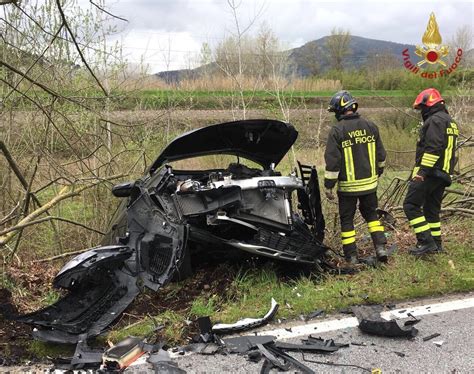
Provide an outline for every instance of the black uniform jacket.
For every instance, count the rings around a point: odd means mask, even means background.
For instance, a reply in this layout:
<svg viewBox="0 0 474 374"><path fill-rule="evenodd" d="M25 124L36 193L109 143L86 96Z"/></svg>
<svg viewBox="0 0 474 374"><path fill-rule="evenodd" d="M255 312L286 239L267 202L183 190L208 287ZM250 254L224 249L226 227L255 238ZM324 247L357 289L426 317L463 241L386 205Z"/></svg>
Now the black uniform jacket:
<svg viewBox="0 0 474 374"><path fill-rule="evenodd" d="M385 163L386 153L377 126L373 123L363 118L357 113L352 113L347 115L342 116L338 122L331 129L328 137L325 154L326 169L325 174L325 188L332 188L338 183L338 192L342 194L353 195L363 195L376 191L378 178L378 170L384 167Z"/></svg>
<svg viewBox="0 0 474 374"><path fill-rule="evenodd" d="M416 160L414 174L418 174L424 176L433 176L443 178L450 184L450 176L453 172L456 161L455 155L457 140L459 133L457 125L452 119L446 110L443 104L437 104L422 114L425 119L419 133L419 138L416 149Z"/></svg>

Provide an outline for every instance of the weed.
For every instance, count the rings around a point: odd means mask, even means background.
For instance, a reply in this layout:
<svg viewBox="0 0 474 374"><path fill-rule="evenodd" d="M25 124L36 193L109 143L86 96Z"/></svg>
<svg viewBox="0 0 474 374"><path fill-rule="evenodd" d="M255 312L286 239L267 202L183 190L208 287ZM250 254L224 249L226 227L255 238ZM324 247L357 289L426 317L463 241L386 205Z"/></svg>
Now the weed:
<svg viewBox="0 0 474 374"><path fill-rule="evenodd" d="M46 306L50 305L54 303L60 298L61 294L55 290L54 289L49 289L41 300L41 304L44 306Z"/></svg>
<svg viewBox="0 0 474 374"><path fill-rule="evenodd" d="M212 297L206 300L206 299L202 297L197 297L192 304L189 312L191 316L196 317L202 317L212 315L216 312L216 305L218 301L218 295L213 295Z"/></svg>
<svg viewBox="0 0 474 374"><path fill-rule="evenodd" d="M129 336L133 336L145 338L151 338L155 335L160 335L167 343L174 344L178 343L182 338L184 330L186 326L184 317L180 314L170 310L156 316L149 316L145 319L132 324L124 328L117 330L113 330L108 334L107 338L114 343L118 342Z"/></svg>

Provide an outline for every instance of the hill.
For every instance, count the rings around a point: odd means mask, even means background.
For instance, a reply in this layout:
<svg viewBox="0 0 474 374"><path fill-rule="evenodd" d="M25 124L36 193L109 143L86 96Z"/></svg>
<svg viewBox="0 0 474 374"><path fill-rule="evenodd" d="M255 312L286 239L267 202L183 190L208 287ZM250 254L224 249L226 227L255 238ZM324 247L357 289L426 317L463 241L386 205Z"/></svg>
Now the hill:
<svg viewBox="0 0 474 374"><path fill-rule="evenodd" d="M408 47L412 55L415 48L415 45L404 44L388 41L372 39L356 36L351 36L348 54L344 60L344 67L347 69L357 69L366 64L371 56L376 55L382 55L391 56L400 62L400 67L402 62L402 51ZM290 58L295 66L298 75L302 76L306 76L310 75L308 64L308 60L315 59L320 72L324 72L332 68L327 58L328 54L326 45L329 35L317 40L311 41L299 47L293 49L289 51Z"/></svg>
<svg viewBox="0 0 474 374"><path fill-rule="evenodd" d="M354 68L356 69L366 64L371 56L376 55L383 55L393 57L392 61L399 61L401 67L402 59L402 51L407 47L412 55L415 45L404 44L388 41L372 39L356 36L351 36L348 54L344 61L344 67L348 69ZM311 68L310 64L317 66L318 72L324 72L330 69L331 65L328 61L326 43L329 36L311 41L299 47L287 51L294 70L299 76L304 77L311 74ZM182 79L196 77L204 70L202 66L195 69L187 69L159 72L154 75L168 82L176 82ZM210 66L211 70L214 67Z"/></svg>

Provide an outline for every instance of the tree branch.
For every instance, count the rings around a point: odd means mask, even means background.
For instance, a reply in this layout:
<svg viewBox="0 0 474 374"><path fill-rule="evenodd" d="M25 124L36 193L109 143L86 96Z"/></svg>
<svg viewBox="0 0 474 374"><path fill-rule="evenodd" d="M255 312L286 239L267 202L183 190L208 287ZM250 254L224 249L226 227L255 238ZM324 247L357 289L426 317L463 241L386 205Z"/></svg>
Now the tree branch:
<svg viewBox="0 0 474 374"><path fill-rule="evenodd" d="M80 47L77 42L73 32L72 31L68 23L63 10L61 4L60 0L56 0L56 4L60 13L62 19L64 24L70 35L78 53L82 61L96 82L103 92L105 96L109 96L109 95L108 91L104 88L102 84L93 71L89 65Z"/></svg>
<svg viewBox="0 0 474 374"><path fill-rule="evenodd" d="M27 227L37 224L41 223L55 220L64 222L72 224L86 229L97 233L105 236L105 233L101 231L78 222L64 218L56 216L49 216L47 217L41 218L33 221L22 224L19 224L8 228L0 232L0 237L8 233L15 231L21 230Z"/></svg>
<svg viewBox="0 0 474 374"><path fill-rule="evenodd" d="M89 0L91 4L101 11L112 17L120 20L126 22L130 22L127 19L117 16L113 14L101 7L97 4L95 3L91 0Z"/></svg>
<svg viewBox="0 0 474 374"><path fill-rule="evenodd" d="M58 255L43 259L31 261L34 263L42 263L51 261L63 258L71 255L75 255L83 253L91 249L89 248L85 249L83 249L76 251L72 251L68 252Z"/></svg>
<svg viewBox="0 0 474 374"><path fill-rule="evenodd" d="M64 200L78 195L84 191L91 188L104 181L108 181L120 178L124 176L124 174L120 174L103 179L94 181L94 183L77 187L75 185L63 187L57 196L52 199L41 207L32 212L23 219L19 221L17 225L23 225L30 222L34 221L38 217L49 210L57 205ZM0 236L0 248L6 245L16 235L16 231L12 231L4 235Z"/></svg>

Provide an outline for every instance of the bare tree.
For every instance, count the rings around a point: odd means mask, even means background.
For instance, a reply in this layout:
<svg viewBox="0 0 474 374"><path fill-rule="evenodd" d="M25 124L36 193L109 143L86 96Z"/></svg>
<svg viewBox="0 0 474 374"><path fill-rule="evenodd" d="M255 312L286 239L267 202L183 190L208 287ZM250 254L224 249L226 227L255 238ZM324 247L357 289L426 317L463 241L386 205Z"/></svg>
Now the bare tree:
<svg viewBox="0 0 474 374"><path fill-rule="evenodd" d="M239 109L243 119L246 119L248 102L245 93L245 70L250 64L245 64L245 56L249 54L250 39L248 36L249 31L263 12L263 7L262 5L246 25L241 25L238 10L242 2L234 0L227 0L227 4L230 10L233 22L233 30L230 32L231 36L225 39L217 48L215 61L217 65L224 73L227 77L231 78L235 85L235 91L238 96L236 101L232 95L232 113L235 120L237 113L235 109ZM251 95L250 100L254 99Z"/></svg>
<svg viewBox="0 0 474 374"><path fill-rule="evenodd" d="M325 46L327 50L327 56L332 68L339 71L343 70L343 64L346 57L351 54L350 48L349 47L351 39L351 34L349 30L345 30L341 28L333 28L331 31L331 35L327 37L326 41Z"/></svg>
<svg viewBox="0 0 474 374"><path fill-rule="evenodd" d="M471 25L465 25L458 28L455 35L450 39L449 43L449 55L450 61L455 59L458 48L462 49L464 53L463 58L459 64L464 67L469 68L473 66L474 58L472 52L468 54L472 47L473 41L473 31Z"/></svg>
<svg viewBox="0 0 474 374"><path fill-rule="evenodd" d="M120 89L126 79L126 64L122 58L120 45L107 43L107 38L115 29L111 20L117 18L105 9L103 0L91 2L88 7L79 7L76 1L45 0L41 2L13 2L2 7L3 13L0 52L0 91L2 95L0 111L0 185L2 192L0 196L0 252L7 258L16 254L21 245L24 231L29 238L28 249L35 248L35 236L42 238L41 224L50 225L54 238L42 252L58 249L62 252L63 240L76 229L86 229L100 235L100 228L108 222L109 193L106 187L110 187L111 181L133 172L145 162L142 149L133 146L142 132L141 124L129 125L114 118L112 114L116 100L115 92ZM72 199L82 199L83 205L93 209L93 214L64 217L64 207ZM89 240L74 241L81 246L97 243L97 236L91 235Z"/></svg>
<svg viewBox="0 0 474 374"><path fill-rule="evenodd" d="M299 65L303 74L310 76L316 76L320 71L320 65L321 55L320 57L321 52L316 42L312 41L303 46L300 51L298 57Z"/></svg>
<svg viewBox="0 0 474 374"><path fill-rule="evenodd" d="M368 72L367 77L371 85L371 89L380 89L381 87L376 87L375 85L378 80L382 77L386 79L390 79L392 77L387 72L399 70L400 66L398 61L392 53L380 51L373 51L369 53L366 65ZM391 89L394 87L391 87L393 82L387 82L391 86L387 87L383 87L381 89Z"/></svg>

